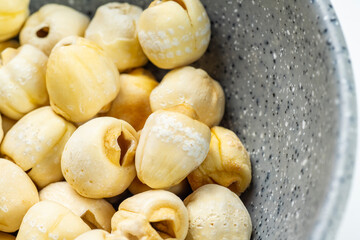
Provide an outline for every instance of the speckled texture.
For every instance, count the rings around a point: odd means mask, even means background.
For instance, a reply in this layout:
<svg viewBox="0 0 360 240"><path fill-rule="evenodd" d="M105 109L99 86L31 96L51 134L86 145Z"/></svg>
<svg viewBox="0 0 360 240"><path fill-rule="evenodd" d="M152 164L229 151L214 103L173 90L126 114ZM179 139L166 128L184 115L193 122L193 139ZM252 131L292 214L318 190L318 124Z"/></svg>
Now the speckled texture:
<svg viewBox="0 0 360 240"><path fill-rule="evenodd" d="M249 0L225 1L203 0L212 23L212 38L209 49L204 57L194 65L204 68L211 76L220 81L225 90L227 98L226 112L223 124L236 132L250 152L253 166L253 181L250 188L242 197L251 215L253 223L253 239L261 240L333 239L346 200L351 178L356 144L356 114L355 91L348 54L336 16L328 0L321 1L309 0ZM68 3L92 16L96 7L108 1L100 0L69 0ZM45 1L32 0L32 10L39 8ZM151 1L130 1L145 8ZM160 70L158 78L164 74ZM62 0L52 1L66 3Z"/></svg>

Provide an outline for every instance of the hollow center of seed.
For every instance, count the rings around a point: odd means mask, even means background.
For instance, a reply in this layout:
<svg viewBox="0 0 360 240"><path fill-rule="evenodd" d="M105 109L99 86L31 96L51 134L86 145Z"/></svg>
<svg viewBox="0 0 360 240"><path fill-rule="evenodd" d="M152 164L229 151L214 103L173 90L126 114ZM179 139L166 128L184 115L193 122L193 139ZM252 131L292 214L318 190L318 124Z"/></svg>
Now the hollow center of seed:
<svg viewBox="0 0 360 240"><path fill-rule="evenodd" d="M50 30L49 27L44 27L40 29L36 32L37 37L42 38L46 38L48 35Z"/></svg>
<svg viewBox="0 0 360 240"><path fill-rule="evenodd" d="M124 135L124 133L123 133L118 137L117 141L120 148L121 153L120 160L120 165L121 167L124 163L124 159L125 155L130 147L132 143L132 142L126 139Z"/></svg>
<svg viewBox="0 0 360 240"><path fill-rule="evenodd" d="M171 238L176 238L176 236L173 230L172 222L168 220L164 220L162 221L154 222L150 222L151 226L165 239L167 238L167 236Z"/></svg>
<svg viewBox="0 0 360 240"><path fill-rule="evenodd" d="M100 227L101 226L100 224L96 222L94 214L88 210L88 211L85 212L81 217L82 220L92 229L96 229Z"/></svg>

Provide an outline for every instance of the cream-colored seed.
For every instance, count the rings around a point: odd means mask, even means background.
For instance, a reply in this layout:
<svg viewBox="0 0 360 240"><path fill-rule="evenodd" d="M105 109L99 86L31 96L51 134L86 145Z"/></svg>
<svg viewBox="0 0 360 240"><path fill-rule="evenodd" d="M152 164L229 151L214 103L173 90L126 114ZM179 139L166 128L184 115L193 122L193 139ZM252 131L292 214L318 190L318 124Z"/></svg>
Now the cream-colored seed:
<svg viewBox="0 0 360 240"><path fill-rule="evenodd" d="M60 165L61 155L65 145L71 135L75 130L75 128L71 123L54 113L50 107L42 107L31 112L18 121L9 131L6 135L1 146L1 153L21 167L24 171L28 171L30 177L39 188L43 188L50 183L62 180L63 178Z"/></svg>
<svg viewBox="0 0 360 240"><path fill-rule="evenodd" d="M8 160L0 158L0 194L0 231L7 232L13 232L19 229L22 220L28 209L39 201L38 192L35 185L22 169L12 162Z"/></svg>
<svg viewBox="0 0 360 240"><path fill-rule="evenodd" d="M180 113L160 110L151 114L147 120L141 134L135 160L137 175L140 181L152 188L168 188L177 184L184 180L188 174L197 168L205 158L209 150L210 136L210 130L206 125L187 116Z"/></svg>
<svg viewBox="0 0 360 240"><path fill-rule="evenodd" d="M142 66L147 63L147 59L139 43L137 35L137 26L139 18L142 12L142 9L136 6L125 3L112 2L104 5L98 8L85 33L85 38L91 39L104 49L104 50L114 62L119 70L121 71Z"/></svg>
<svg viewBox="0 0 360 240"><path fill-rule="evenodd" d="M52 49L58 41L68 36L84 36L84 33L89 23L89 18L85 15L72 8L63 5L53 4L47 4L43 6L36 12L29 17L21 31L19 36L21 45L26 44L30 44L42 50L45 54L49 55Z"/></svg>
<svg viewBox="0 0 360 240"><path fill-rule="evenodd" d="M16 48L20 47L20 45L17 41L13 40L8 40L10 41L2 42L0 44L0 53L7 48Z"/></svg>
<svg viewBox="0 0 360 240"><path fill-rule="evenodd" d="M209 184L201 187L187 197L184 201L188 211L189 219L189 231L186 239L189 240L217 239L240 240L249 240L251 236L252 226L250 215L239 197L234 193L225 187L215 184Z"/></svg>
<svg viewBox="0 0 360 240"><path fill-rule="evenodd" d="M46 75L46 83L50 99L50 103L54 111L71 121L76 122L83 122L92 118L111 102L117 95L120 89L120 75L114 63L106 55L103 50L92 41L83 38L71 36L61 40L54 48L49 58Z"/></svg>
<svg viewBox="0 0 360 240"><path fill-rule="evenodd" d="M0 42L5 41L11 38L16 36L19 32L29 14L29 8L28 10L30 0L0 0Z"/></svg>
<svg viewBox="0 0 360 240"><path fill-rule="evenodd" d="M115 196L126 190L136 176L134 157L138 141L138 136L136 131L127 122L117 119L109 117L101 117L89 121L77 129L66 144L62 157L61 164L63 174L68 183L82 196L92 198L102 198Z"/></svg>
<svg viewBox="0 0 360 240"><path fill-rule="evenodd" d="M15 236L5 233L0 232L0 239L3 240L15 240Z"/></svg>
<svg viewBox="0 0 360 240"><path fill-rule="evenodd" d="M166 189L162 189L171 192L181 197L188 193L190 190L188 182L185 178L183 181L182 181L178 184ZM135 195L146 191L153 190L155 190L143 183L136 177L131 184L128 189L131 193Z"/></svg>
<svg viewBox="0 0 360 240"><path fill-rule="evenodd" d="M88 232L84 233L76 238L75 240L130 240L129 238L122 236L117 235L115 234L111 234L103 230L95 229L97 230L92 230Z"/></svg>
<svg viewBox="0 0 360 240"><path fill-rule="evenodd" d="M206 12L200 0L176 0L162 1L155 0L151 4L142 14L139 21L138 34L140 43L146 55L150 61L160 68L169 69L187 65L199 59L205 52L209 44L211 32L210 25L210 21Z"/></svg>
<svg viewBox="0 0 360 240"><path fill-rule="evenodd" d="M27 113L47 103L48 97L45 80L46 66L48 58L42 51L30 45L24 45L18 49L8 48L1 52L0 67L0 112L6 116L13 119L18 120Z"/></svg>
<svg viewBox="0 0 360 240"><path fill-rule="evenodd" d="M67 182L57 182L49 185L43 189L39 192L40 200L41 201L47 200L56 202L66 207L81 218L90 225L96 228L103 229L107 231L111 231L111 219L115 212L114 207L104 199L91 199L83 197L76 192Z"/></svg>
<svg viewBox="0 0 360 240"><path fill-rule="evenodd" d="M112 219L112 233L129 238L132 236L137 239L156 240L169 239L180 240L185 239L188 229L188 213L181 199L174 194L170 192L162 190L151 190L133 196L125 200L120 204L118 213L117 211Z"/></svg>
<svg viewBox="0 0 360 240"><path fill-rule="evenodd" d="M79 216L75 215L72 211L61 205L55 202L51 201L41 201L30 208L24 217L22 222L16 240L25 240L34 239L39 240L60 239L58 240L68 239L70 240L75 238L83 233L92 230Z"/></svg>
<svg viewBox="0 0 360 240"><path fill-rule="evenodd" d="M246 190L251 181L251 166L250 157L248 153L238 137L231 130L216 126L211 129L211 139L209 152L206 158L202 164L187 177L193 190L195 190L205 184L215 183L227 187L234 192L239 195Z"/></svg>
<svg viewBox="0 0 360 240"><path fill-rule="evenodd" d="M204 70L188 66L170 71L163 79L159 85L152 92L150 96L150 102L152 110L155 111L161 109L173 108L179 106L185 106L194 110L198 118L198 120L206 124L210 127L219 124L223 116L225 107L225 98L223 90L219 83L211 78Z"/></svg>
<svg viewBox="0 0 360 240"><path fill-rule="evenodd" d="M131 124L136 130L142 129L148 116L152 113L150 105L149 97L151 92L158 84L158 83L150 72L144 69L140 68L141 69L136 69L126 74L121 74L120 77L121 88L119 94L112 103L110 110L105 114L109 116L124 120Z"/></svg>

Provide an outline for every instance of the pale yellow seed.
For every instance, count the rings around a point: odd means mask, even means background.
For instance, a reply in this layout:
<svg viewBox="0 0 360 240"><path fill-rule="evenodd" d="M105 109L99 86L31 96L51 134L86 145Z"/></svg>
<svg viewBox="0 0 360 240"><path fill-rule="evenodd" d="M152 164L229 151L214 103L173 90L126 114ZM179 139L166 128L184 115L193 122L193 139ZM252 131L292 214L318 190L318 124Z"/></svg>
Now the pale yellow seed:
<svg viewBox="0 0 360 240"><path fill-rule="evenodd" d="M125 3L112 2L99 7L97 10L95 15L85 33L85 37L92 40L102 47L107 54L114 62L119 70L120 71L142 66L147 63L147 59L139 43L137 35L137 24L142 11L142 9L136 6Z"/></svg>
<svg viewBox="0 0 360 240"><path fill-rule="evenodd" d="M54 4L45 4L36 12L29 17L21 31L19 36L21 44L31 44L42 50L45 54L49 55L52 49L58 41L68 36L84 36L84 33L89 23L89 17L71 8L64 5Z"/></svg>
<svg viewBox="0 0 360 240"><path fill-rule="evenodd" d="M178 1L153 1L147 9L142 14L139 21L139 28L138 33L140 43L145 53L152 63L161 68L170 69L187 65L197 60L203 55L207 48L210 40L211 31L210 26L210 21L203 6L199 0L182 0Z"/></svg>

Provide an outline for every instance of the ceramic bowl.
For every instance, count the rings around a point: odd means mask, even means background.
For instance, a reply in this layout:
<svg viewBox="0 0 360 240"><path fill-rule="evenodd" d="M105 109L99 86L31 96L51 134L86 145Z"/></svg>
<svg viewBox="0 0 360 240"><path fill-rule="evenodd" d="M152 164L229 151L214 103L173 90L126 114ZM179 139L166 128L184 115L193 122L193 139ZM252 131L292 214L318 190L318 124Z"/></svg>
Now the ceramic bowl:
<svg viewBox="0 0 360 240"><path fill-rule="evenodd" d="M226 113L222 124L235 131L250 152L253 170L253 181L247 192L241 196L251 215L253 226L252 239L274 240L333 239L347 198L352 173L356 144L356 114L355 89L349 57L341 29L333 8L328 0L203 0L212 23L212 37L208 51L195 65L204 69L223 86L226 94ZM54 2L70 5L92 17L97 7L109 1L103 0L31 0L31 11L36 10L45 3ZM129 2L145 8L150 4L149 0L129 0ZM156 71L159 81L164 72Z"/></svg>

